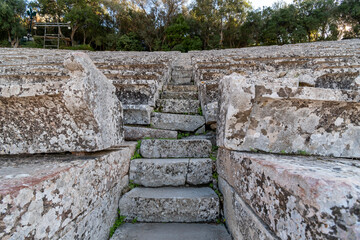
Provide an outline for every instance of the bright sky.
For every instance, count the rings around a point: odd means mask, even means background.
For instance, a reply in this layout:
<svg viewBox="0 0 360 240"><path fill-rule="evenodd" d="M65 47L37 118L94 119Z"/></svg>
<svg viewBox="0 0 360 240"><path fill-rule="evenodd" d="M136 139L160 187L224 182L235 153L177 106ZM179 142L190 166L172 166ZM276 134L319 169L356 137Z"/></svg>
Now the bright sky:
<svg viewBox="0 0 360 240"><path fill-rule="evenodd" d="M271 7L275 2L279 2L279 0L250 0L251 3L254 9L261 8L264 6L269 6ZM283 2L288 3L293 3L293 0L283 0Z"/></svg>

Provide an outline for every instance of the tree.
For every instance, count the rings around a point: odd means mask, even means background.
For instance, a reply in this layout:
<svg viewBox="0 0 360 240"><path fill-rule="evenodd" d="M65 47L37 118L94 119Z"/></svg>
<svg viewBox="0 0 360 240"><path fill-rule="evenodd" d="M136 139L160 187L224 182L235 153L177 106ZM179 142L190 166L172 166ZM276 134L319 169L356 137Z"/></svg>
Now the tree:
<svg viewBox="0 0 360 240"><path fill-rule="evenodd" d="M18 47L21 36L25 34L25 30L24 23L23 19L26 7L26 4L24 0L2 0L0 3L0 31L5 32L10 43L12 47Z"/></svg>

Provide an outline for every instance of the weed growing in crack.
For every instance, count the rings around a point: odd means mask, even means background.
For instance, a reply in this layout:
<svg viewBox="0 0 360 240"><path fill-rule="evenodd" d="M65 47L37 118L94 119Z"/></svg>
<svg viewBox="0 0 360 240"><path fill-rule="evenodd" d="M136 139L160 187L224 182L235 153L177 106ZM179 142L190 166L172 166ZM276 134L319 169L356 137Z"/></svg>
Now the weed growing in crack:
<svg viewBox="0 0 360 240"><path fill-rule="evenodd" d="M116 218L115 222L111 228L110 227L109 240L112 237L118 227L125 223L126 216L124 216L120 214L120 210L118 208L117 220Z"/></svg>
<svg viewBox="0 0 360 240"><path fill-rule="evenodd" d="M134 154L131 158L131 160L139 158L142 158L141 154L140 154L141 140L138 140L137 143L136 148Z"/></svg>
<svg viewBox="0 0 360 240"><path fill-rule="evenodd" d="M139 186L139 185L133 182L133 180L130 180L129 183L128 188L129 186L130 191L131 190Z"/></svg>

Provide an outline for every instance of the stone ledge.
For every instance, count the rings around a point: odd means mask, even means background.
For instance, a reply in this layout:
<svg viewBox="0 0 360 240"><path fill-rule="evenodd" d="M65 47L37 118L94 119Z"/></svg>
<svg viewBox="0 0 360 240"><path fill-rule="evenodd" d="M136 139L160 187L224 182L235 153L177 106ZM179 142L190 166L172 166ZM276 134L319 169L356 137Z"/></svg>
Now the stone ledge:
<svg viewBox="0 0 360 240"><path fill-rule="evenodd" d="M309 235L314 239L329 239L333 238L348 239L356 239L360 237L360 203L360 163L356 160L295 156L290 156L237 152L220 148L218 156L217 165L219 176L227 181L233 187L236 192L270 228L280 239L306 239Z"/></svg>
<svg viewBox="0 0 360 240"><path fill-rule="evenodd" d="M52 154L48 155L16 156L0 156L0 207L1 211L0 220L1 224L0 239L6 239L10 236L14 239L34 238L38 239L47 238L51 239L64 237L68 233L70 237L79 236L84 236L92 232L99 240L107 238L109 229L115 219L118 200L122 190L128 183L128 171L131 154L130 149L125 147L122 149L102 152L81 156ZM88 227L83 226L86 222L91 223L92 229L103 229L94 233Z"/></svg>

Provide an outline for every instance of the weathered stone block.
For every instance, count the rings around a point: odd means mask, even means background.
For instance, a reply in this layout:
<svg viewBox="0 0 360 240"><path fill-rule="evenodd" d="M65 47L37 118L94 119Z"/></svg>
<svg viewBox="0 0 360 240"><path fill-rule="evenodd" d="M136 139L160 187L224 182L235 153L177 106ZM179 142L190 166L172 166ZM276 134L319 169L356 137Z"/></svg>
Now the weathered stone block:
<svg viewBox="0 0 360 240"><path fill-rule="evenodd" d="M134 183L147 187L175 186L185 185L187 172L188 172L189 159L146 159L142 158L132 160L130 166L130 180L133 180Z"/></svg>
<svg viewBox="0 0 360 240"><path fill-rule="evenodd" d="M226 224L229 231L234 239L257 239L268 240L277 239L277 237L269 230L267 225L262 222L254 213L249 207L234 190L225 180L219 177L219 188L224 198L224 216L226 220Z"/></svg>
<svg viewBox="0 0 360 240"><path fill-rule="evenodd" d="M193 115L172 114L166 113L159 113L153 112L152 114L151 121L151 125L156 128L181 131L194 132L198 129L205 125L205 119L203 116Z"/></svg>
<svg viewBox="0 0 360 240"><path fill-rule="evenodd" d="M191 55L186 53L181 53L177 55L177 57L172 64L172 70L170 83L173 84L178 85L182 85L191 84L192 82L192 76L193 68L191 62Z"/></svg>
<svg viewBox="0 0 360 240"><path fill-rule="evenodd" d="M313 157L276 155L266 154L245 153L220 149L217 160L217 167L219 176L227 181L237 193L280 239L358 239L360 235L360 220L359 215L360 203L360 163L356 160Z"/></svg>
<svg viewBox="0 0 360 240"><path fill-rule="evenodd" d="M46 155L18 156L0 156L0 207L1 211L0 220L1 224L0 239L24 239L28 238L43 239L73 239L77 237L84 239L107 239L109 230L116 218L117 205L122 189L128 185L128 171L130 159L132 153L128 147L121 149L96 153L90 153L83 156L65 155Z"/></svg>
<svg viewBox="0 0 360 240"><path fill-rule="evenodd" d="M140 223L134 224L130 223L126 223L117 229L111 240L128 240L132 239L143 240L188 240L192 239L201 240L231 240L231 238L224 226L220 224L218 225L210 224L188 223Z"/></svg>
<svg viewBox="0 0 360 240"><path fill-rule="evenodd" d="M218 108L218 97L219 99L218 82L216 81L208 81L206 82L200 82L199 85L199 97L201 105L203 115L204 115L206 122L206 124L211 124L216 122L217 120Z"/></svg>
<svg viewBox="0 0 360 240"><path fill-rule="evenodd" d="M167 85L164 90L168 92L197 92L198 90L198 89L197 85Z"/></svg>
<svg viewBox="0 0 360 240"><path fill-rule="evenodd" d="M155 102L158 96L158 92L157 94L158 89L155 82L153 80L150 80L146 81L142 81L145 83L118 83L117 81L113 81L113 83L116 88L116 94L121 103L125 105L146 105L155 106Z"/></svg>
<svg viewBox="0 0 360 240"><path fill-rule="evenodd" d="M172 138L176 139L178 134L177 131L165 130L152 128L144 127L136 127L124 126L124 139L129 141L140 140L146 138Z"/></svg>
<svg viewBox="0 0 360 240"><path fill-rule="evenodd" d="M147 159L141 158L132 160L130 166L130 180L137 184L147 187L177 186L186 185L184 184L198 185L210 183L212 180L212 160L208 158L190 159L186 158L180 159Z"/></svg>
<svg viewBox="0 0 360 240"><path fill-rule="evenodd" d="M150 125L151 112L154 110L148 105L123 105L124 119L124 124L146 125Z"/></svg>
<svg viewBox="0 0 360 240"><path fill-rule="evenodd" d="M198 92L173 92L165 91L161 93L161 98L164 99L183 99L198 100Z"/></svg>
<svg viewBox="0 0 360 240"><path fill-rule="evenodd" d="M0 85L0 126L2 130L0 136L0 154L11 154L77 151L86 152L101 150L119 144L122 140L122 107L115 95L115 88L95 66L85 53L69 53L64 63L71 76L67 79L42 82L32 81L25 83L14 81L4 85Z"/></svg>
<svg viewBox="0 0 360 240"><path fill-rule="evenodd" d="M188 170L187 175L187 183L194 185L209 184L212 180L212 169L213 161L209 158L201 158L197 159L190 159L189 162Z"/></svg>
<svg viewBox="0 0 360 240"><path fill-rule="evenodd" d="M128 221L135 218L140 222L213 222L219 216L219 199L215 192L210 188L205 187L197 188L180 188L178 187L148 188L137 187L124 195L120 200L119 205L120 212L127 217Z"/></svg>
<svg viewBox="0 0 360 240"><path fill-rule="evenodd" d="M158 109L162 112L167 113L184 113L197 114L199 111L200 104L199 100L178 99L159 99L156 104Z"/></svg>
<svg viewBox="0 0 360 240"><path fill-rule="evenodd" d="M141 155L146 158L183 158L187 157L194 158L204 158L209 157L211 150L211 143L209 140L197 139L191 139L187 140L183 139L179 140L148 139L142 141L141 145L140 150Z"/></svg>
<svg viewBox="0 0 360 240"><path fill-rule="evenodd" d="M256 149L268 152L284 152L291 153L304 152L317 155L343 157L360 157L360 142L356 140L360 138L360 125L357 120L360 116L360 97L357 91L351 91L319 88L278 86L269 84L265 86L246 83L246 79L239 77L229 77L223 79L221 83L221 95L218 128L218 145L234 150L248 150Z"/></svg>

